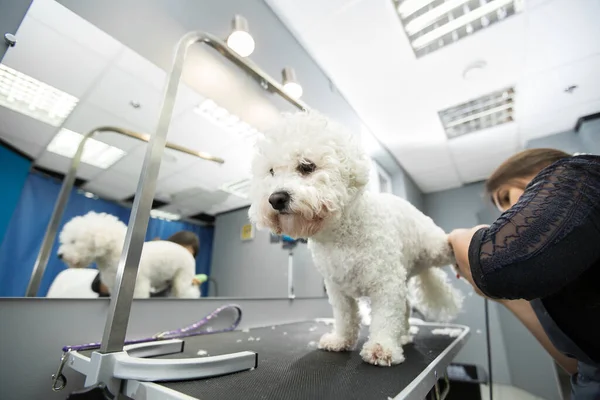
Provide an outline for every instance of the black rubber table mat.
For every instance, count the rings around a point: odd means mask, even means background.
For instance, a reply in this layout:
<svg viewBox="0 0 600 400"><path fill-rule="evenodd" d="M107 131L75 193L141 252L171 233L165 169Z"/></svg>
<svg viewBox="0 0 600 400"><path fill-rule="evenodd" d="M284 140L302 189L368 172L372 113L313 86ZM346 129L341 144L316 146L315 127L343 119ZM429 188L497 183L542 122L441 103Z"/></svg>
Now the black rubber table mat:
<svg viewBox="0 0 600 400"><path fill-rule="evenodd" d="M306 399L386 399L395 397L456 339L447 335L435 335L431 332L436 326L420 326L413 343L404 346L405 360L402 364L390 367L379 367L364 363L359 354L361 346L365 342L368 331L363 329L358 347L353 352L335 353L318 350L317 345L321 335L331 330L331 326L323 322L303 322L263 328L187 338L184 353L167 356L163 358L197 357L199 350L202 354L217 355L241 351L253 351L258 353L258 367L254 370L202 380L170 382L160 383L164 386L201 400Z"/></svg>

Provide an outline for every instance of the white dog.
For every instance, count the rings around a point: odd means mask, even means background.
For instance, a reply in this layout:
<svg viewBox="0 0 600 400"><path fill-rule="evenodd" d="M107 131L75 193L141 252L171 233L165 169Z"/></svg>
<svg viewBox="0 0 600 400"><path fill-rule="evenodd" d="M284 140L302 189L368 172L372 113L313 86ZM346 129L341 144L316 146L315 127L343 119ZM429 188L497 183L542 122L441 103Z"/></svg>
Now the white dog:
<svg viewBox="0 0 600 400"><path fill-rule="evenodd" d="M402 345L409 341L409 298L426 317L446 321L454 317L462 306L462 294L450 285L445 273L440 268L454 263L453 254L444 231L407 201L389 194L376 194L366 191L370 169L370 160L361 147L357 138L339 125L314 112L301 112L293 114L283 114L283 118L258 141L252 171L250 219L260 228L268 228L277 234L308 238L315 265L323 276L335 319L334 330L321 338L319 348L331 351L349 351L356 345L361 323L356 299L370 298L371 312L370 335L360 354L366 362L383 366L401 363L404 359Z"/></svg>
<svg viewBox="0 0 600 400"><path fill-rule="evenodd" d="M70 268L85 268L95 261L100 272L100 279L109 289L113 288L116 277L119 261L124 245L127 227L124 223L114 216L106 213L89 212L87 215L74 217L64 227L59 236L60 246L58 250L58 255ZM144 243L139 266L134 293L134 298L146 298L150 297L151 288L167 287L168 283L172 282L172 296L182 298L199 298L200 294L198 287L191 285L195 272L195 261L190 252L183 247L175 243L167 241L153 241Z"/></svg>

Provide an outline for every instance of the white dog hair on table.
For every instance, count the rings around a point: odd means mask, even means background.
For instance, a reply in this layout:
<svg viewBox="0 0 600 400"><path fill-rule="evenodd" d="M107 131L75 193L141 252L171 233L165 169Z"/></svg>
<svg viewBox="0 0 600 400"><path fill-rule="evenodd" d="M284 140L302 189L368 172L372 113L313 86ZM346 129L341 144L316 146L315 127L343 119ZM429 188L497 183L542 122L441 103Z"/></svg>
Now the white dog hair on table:
<svg viewBox="0 0 600 400"><path fill-rule="evenodd" d="M360 145L359 139L340 125L315 112L283 113L281 119L259 139L252 167L250 220L260 229L269 228L273 233L307 238L314 262L324 279L335 322L333 331L321 337L319 348L331 351L347 351L355 348L361 324L358 301L369 300L371 312L369 338L362 349L361 356L368 363L383 366L401 363L404 359L402 345L410 341L409 327L410 301L415 301L414 306L428 318L440 321L449 321L461 310L463 297L460 291L452 286L441 267L454 264L454 257L445 232L426 216L404 199L388 194L376 194L367 191L371 161Z"/></svg>
<svg viewBox="0 0 600 400"><path fill-rule="evenodd" d="M59 257L71 268L84 268L95 262L100 272L100 279L109 289L113 288L120 258L124 245L127 226L116 217L106 213L89 212L85 215L75 217L66 223L59 236L60 246L58 250ZM153 287L164 287L168 282L172 282L172 296L180 298L200 298L200 289L192 284L195 273L195 260L191 253L182 246L173 242L156 240L144 243L138 270L134 293L134 298L148 298Z"/></svg>

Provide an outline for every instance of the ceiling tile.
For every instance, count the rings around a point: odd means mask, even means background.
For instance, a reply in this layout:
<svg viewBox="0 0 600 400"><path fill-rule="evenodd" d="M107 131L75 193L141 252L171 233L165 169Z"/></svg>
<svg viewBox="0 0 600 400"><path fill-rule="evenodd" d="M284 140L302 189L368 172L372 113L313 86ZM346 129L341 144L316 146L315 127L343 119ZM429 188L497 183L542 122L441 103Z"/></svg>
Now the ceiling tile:
<svg viewBox="0 0 600 400"><path fill-rule="evenodd" d="M109 170L101 173L86 184L83 188L101 197L111 200L122 200L134 194L136 190L138 181L137 177L127 174L119 174Z"/></svg>
<svg viewBox="0 0 600 400"><path fill-rule="evenodd" d="M56 1L50 0L36 0L32 2L25 19L33 18L43 23L57 32L102 56L107 59L111 59L116 56L123 47L121 43L62 5ZM19 46L21 43L21 38L19 38Z"/></svg>
<svg viewBox="0 0 600 400"><path fill-rule="evenodd" d="M545 70L553 68L600 52L600 26L596 17L600 14L600 2L593 0L551 0L543 3L527 12L527 34L525 38L528 48L527 52L526 75L533 75Z"/></svg>
<svg viewBox="0 0 600 400"><path fill-rule="evenodd" d="M462 186L462 183L457 173L453 170L440 170L435 172L425 173L419 173L414 175L414 178L417 184L423 193L430 193L438 191L446 190Z"/></svg>
<svg viewBox="0 0 600 400"><path fill-rule="evenodd" d="M517 105L517 119L525 121L533 117L538 118L542 114L550 115L556 112L561 113L563 109L579 104L586 103L600 98L600 54L560 67L531 76L519 84L515 101ZM573 84L578 86L571 94L564 91ZM551 118L557 118L554 114Z"/></svg>
<svg viewBox="0 0 600 400"><path fill-rule="evenodd" d="M146 133L154 131L158 120L161 97L160 91L135 76L128 73L116 67L111 67L102 77L97 83L88 98L89 102L99 107L112 114L120 116L126 121L134 126L138 127ZM134 108L130 102L136 102L140 104L140 108Z"/></svg>
<svg viewBox="0 0 600 400"><path fill-rule="evenodd" d="M17 33L19 44L4 56L3 63L14 69L77 97L81 98L90 88L94 82L108 65L108 61L90 49L58 33L54 30L34 19L25 19L21 25Z"/></svg>
<svg viewBox="0 0 600 400"><path fill-rule="evenodd" d="M243 179L249 177L248 173L242 169L241 170L237 160L233 159L229 161L227 161L223 164L219 164L203 161L198 161L181 174L202 187L208 188L210 190L215 190L219 188L224 184Z"/></svg>
<svg viewBox="0 0 600 400"><path fill-rule="evenodd" d="M44 151L35 162L35 164L41 167L55 171L64 174L70 169L71 159L46 151ZM103 171L102 169L83 163L81 163L77 172L76 176L81 179L88 180L92 179Z"/></svg>
<svg viewBox="0 0 600 400"><path fill-rule="evenodd" d="M44 147L38 144L32 143L24 140L9 136L5 136L0 133L0 137L1 139L22 152L26 154L30 157L34 159L44 150Z"/></svg>
<svg viewBox="0 0 600 400"><path fill-rule="evenodd" d="M85 102L78 105L66 122L65 127L76 132L83 134L100 127L111 126L119 128L128 129L137 132L142 133L141 129L130 122L123 119L89 102ZM125 139L122 143L122 150L130 150L131 147L141 143L139 140L131 139ZM108 134L102 133L95 136L96 138L107 137ZM118 134L112 134L109 136L115 136ZM115 145L114 143L108 143Z"/></svg>
<svg viewBox="0 0 600 400"><path fill-rule="evenodd" d="M183 113L188 111L192 109L203 101L205 97L195 91L184 83L180 83L177 94L173 112L172 121Z"/></svg>
<svg viewBox="0 0 600 400"><path fill-rule="evenodd" d="M117 67L133 76L154 88L157 91L162 91L166 83L166 72L148 60L132 50L126 47L116 59L115 62L116 67Z"/></svg>
<svg viewBox="0 0 600 400"><path fill-rule="evenodd" d="M159 180L180 172L183 174L192 167L193 164L197 162L198 158L169 149L165 149L159 173ZM147 144L139 144L124 157L116 163L110 169L115 172L126 174L134 174L139 177L141 173L142 168L147 149Z"/></svg>
<svg viewBox="0 0 600 400"><path fill-rule="evenodd" d="M519 127L522 143L529 140L574 129L577 121L581 116L589 115L595 113L600 112L600 99L584 103L571 105L560 110L560 112L548 113L543 113L536 115L532 115L522 119Z"/></svg>
<svg viewBox="0 0 600 400"><path fill-rule="evenodd" d="M533 0L526 2L525 12L420 59L415 58L390 1L361 2L337 13L330 10L331 5L316 1L303 2L301 6L289 0L269 0L269 4L292 28L298 39L320 66L369 129L395 156L420 187L427 192L460 185L459 173L467 180L486 174L494 163L521 145L518 134L512 133L509 147L491 137L449 145L436 113L441 109L507 86L517 84L517 102L515 106L515 118L522 141L528 135L549 134L566 127L571 128L577 118L592 111L599 92L597 72L600 68L591 59L592 55L600 53L600 26L594 17L600 13L600 2L588 0ZM476 80L465 81L463 74L468 65L481 59L488 65ZM577 60L582 60L582 67L564 71L550 79L540 72L559 66L566 66ZM561 90L573 80L581 87L567 100L561 96ZM480 155L477 159L465 158L467 154ZM468 163L475 163L472 171L467 169ZM359 20L362 29L355 29Z"/></svg>
<svg viewBox="0 0 600 400"><path fill-rule="evenodd" d="M189 148L193 150L206 152L215 156L223 157L219 152L240 137L217 126L202 116L190 110L177 117L172 123L168 135L168 140L172 142Z"/></svg>
<svg viewBox="0 0 600 400"><path fill-rule="evenodd" d="M51 140L57 131L57 128L6 108L0 106L0 134L4 137L10 137L36 144L45 147Z"/></svg>
<svg viewBox="0 0 600 400"><path fill-rule="evenodd" d="M403 146L395 151L397 158L411 176L416 173L421 172L429 172L441 169L452 168L453 162L446 142L439 142L424 146Z"/></svg>

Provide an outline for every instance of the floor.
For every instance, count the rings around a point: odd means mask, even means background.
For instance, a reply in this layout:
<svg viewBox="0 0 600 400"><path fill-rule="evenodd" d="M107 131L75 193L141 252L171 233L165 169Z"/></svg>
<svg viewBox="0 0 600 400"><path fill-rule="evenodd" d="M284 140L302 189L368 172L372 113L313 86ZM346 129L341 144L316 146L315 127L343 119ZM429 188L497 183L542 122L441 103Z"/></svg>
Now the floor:
<svg viewBox="0 0 600 400"><path fill-rule="evenodd" d="M510 386L503 385L497 384L493 384L493 400L546 400L540 397L537 397L523 390ZM489 400L489 389L487 385L480 385L481 391L481 400Z"/></svg>

